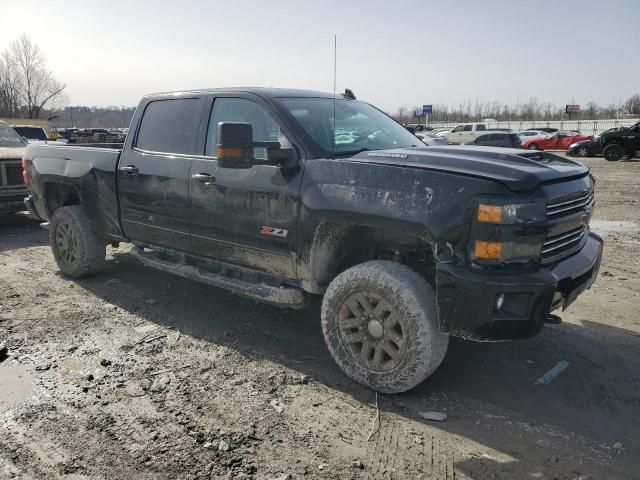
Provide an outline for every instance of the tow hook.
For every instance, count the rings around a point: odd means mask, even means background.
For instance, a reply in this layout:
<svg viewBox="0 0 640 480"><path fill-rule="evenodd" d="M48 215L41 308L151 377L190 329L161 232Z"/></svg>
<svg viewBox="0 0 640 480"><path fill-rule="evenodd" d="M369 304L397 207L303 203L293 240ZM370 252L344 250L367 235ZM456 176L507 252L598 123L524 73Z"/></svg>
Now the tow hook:
<svg viewBox="0 0 640 480"><path fill-rule="evenodd" d="M545 318L545 323L554 324L558 324L562 323L562 318L557 315L551 314L547 314L547 316Z"/></svg>

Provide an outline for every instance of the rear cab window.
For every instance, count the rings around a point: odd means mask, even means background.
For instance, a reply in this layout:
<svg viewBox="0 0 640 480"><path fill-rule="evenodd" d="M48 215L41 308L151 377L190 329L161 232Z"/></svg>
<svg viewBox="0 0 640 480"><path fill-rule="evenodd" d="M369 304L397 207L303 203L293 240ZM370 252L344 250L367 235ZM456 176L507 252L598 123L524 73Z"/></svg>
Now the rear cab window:
<svg viewBox="0 0 640 480"><path fill-rule="evenodd" d="M192 155L196 153L196 147L198 131L202 111L200 98L180 98L178 99L154 100L148 103L144 111L134 147L143 151L159 153Z"/></svg>

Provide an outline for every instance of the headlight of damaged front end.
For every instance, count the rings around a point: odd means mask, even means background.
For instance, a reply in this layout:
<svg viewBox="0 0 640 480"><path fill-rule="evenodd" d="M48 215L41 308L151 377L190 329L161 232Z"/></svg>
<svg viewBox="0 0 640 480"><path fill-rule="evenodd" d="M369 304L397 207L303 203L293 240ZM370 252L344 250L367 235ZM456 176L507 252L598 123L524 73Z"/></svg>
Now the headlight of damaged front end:
<svg viewBox="0 0 640 480"><path fill-rule="evenodd" d="M530 263L539 259L544 236L546 217L546 202L520 203L504 203L484 202L477 203L472 230L470 249L470 256L472 261L477 264L492 265L508 263Z"/></svg>

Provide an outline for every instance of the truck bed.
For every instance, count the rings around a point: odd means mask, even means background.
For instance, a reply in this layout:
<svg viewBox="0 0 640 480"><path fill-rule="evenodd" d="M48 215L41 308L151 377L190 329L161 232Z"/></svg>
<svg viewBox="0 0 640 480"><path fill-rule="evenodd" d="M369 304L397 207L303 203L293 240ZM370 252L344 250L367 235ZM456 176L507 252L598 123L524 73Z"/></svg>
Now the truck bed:
<svg viewBox="0 0 640 480"><path fill-rule="evenodd" d="M117 185L116 174L119 157L122 150L122 144L98 144L84 145L44 143L29 145L26 150L30 191L35 192L33 201L37 214L42 218L50 218L52 208L56 206L55 198L58 192L73 191L88 212L96 231L108 238L116 240L122 238L122 231L118 215ZM53 200L44 201L43 196Z"/></svg>

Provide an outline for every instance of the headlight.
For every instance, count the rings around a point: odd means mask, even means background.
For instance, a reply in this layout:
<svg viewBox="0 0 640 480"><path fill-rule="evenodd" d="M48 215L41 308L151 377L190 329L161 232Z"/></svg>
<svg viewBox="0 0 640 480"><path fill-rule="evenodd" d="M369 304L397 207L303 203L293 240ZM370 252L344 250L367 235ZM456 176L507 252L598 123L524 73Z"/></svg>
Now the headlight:
<svg viewBox="0 0 640 480"><path fill-rule="evenodd" d="M576 145L577 147L577 143L573 143L569 145L569 149L573 149Z"/></svg>
<svg viewBox="0 0 640 480"><path fill-rule="evenodd" d="M541 249L541 242L538 240L524 240L501 242L491 242L476 240L473 247L472 258L476 260L502 263L509 262L528 261L539 256Z"/></svg>
<svg viewBox="0 0 640 480"><path fill-rule="evenodd" d="M472 226L471 239L469 246L470 259L476 263L492 265L507 263L528 263L539 258L545 233L546 211L546 203L542 201L534 203L509 203L499 204L497 199L495 203L477 203L476 220Z"/></svg>
<svg viewBox="0 0 640 480"><path fill-rule="evenodd" d="M477 218L478 222L486 223L507 224L522 224L540 222L546 220L546 205L543 203L496 205L480 203L477 210Z"/></svg>

